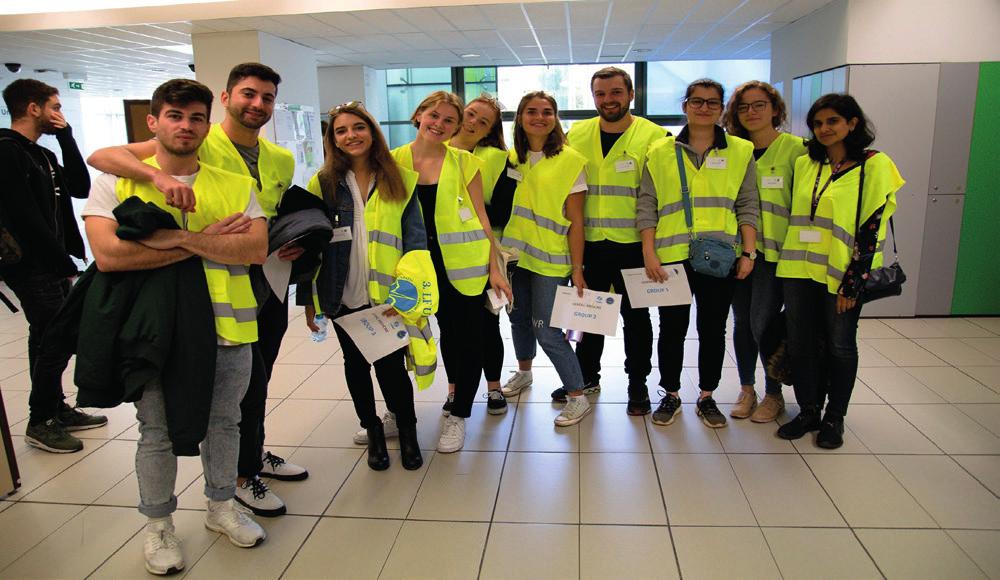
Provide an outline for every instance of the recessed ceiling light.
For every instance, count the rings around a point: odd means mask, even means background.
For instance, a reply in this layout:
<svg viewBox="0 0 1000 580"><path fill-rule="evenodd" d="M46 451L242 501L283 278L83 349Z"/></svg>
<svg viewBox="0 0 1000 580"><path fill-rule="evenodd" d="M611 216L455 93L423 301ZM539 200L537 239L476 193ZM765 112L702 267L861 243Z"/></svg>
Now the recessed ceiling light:
<svg viewBox="0 0 1000 580"><path fill-rule="evenodd" d="M462 58L477 58L481 56L480 54L474 53L466 53L459 56Z"/></svg>
<svg viewBox="0 0 1000 580"><path fill-rule="evenodd" d="M652 51L651 49L647 48L636 48L632 50L632 52L640 54L644 53L648 53Z"/></svg>

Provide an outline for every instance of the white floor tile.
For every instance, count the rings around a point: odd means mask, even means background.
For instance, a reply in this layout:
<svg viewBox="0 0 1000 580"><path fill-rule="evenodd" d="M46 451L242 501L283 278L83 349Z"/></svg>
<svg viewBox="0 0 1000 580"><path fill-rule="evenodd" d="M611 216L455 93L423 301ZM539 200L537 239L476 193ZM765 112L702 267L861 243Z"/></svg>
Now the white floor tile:
<svg viewBox="0 0 1000 580"><path fill-rule="evenodd" d="M748 455L730 455L734 470L759 524L763 526L790 526L838 527L847 525L802 458L797 455Z"/></svg>
<svg viewBox="0 0 1000 580"><path fill-rule="evenodd" d="M874 453L905 453L926 454L941 453L940 449L888 405L856 405L849 408L845 423L858 437L865 446Z"/></svg>
<svg viewBox="0 0 1000 580"><path fill-rule="evenodd" d="M903 338L896 339L865 339L865 342L898 366L934 366L944 364L941 360L909 339Z"/></svg>
<svg viewBox="0 0 1000 580"><path fill-rule="evenodd" d="M780 573L770 550L760 529L755 527L726 528L722 527L672 527L673 538L682 575L687 579L716 579L720 578L763 579L771 579L780 577Z"/></svg>
<svg viewBox="0 0 1000 580"><path fill-rule="evenodd" d="M957 456L953 458L974 477L996 495L1000 497L1000 456L994 455L967 455L963 456Z"/></svg>
<svg viewBox="0 0 1000 580"><path fill-rule="evenodd" d="M716 430L705 427L695 413L695 408L693 404L683 404L681 413L675 417L675 421L671 425L661 426L653 424L650 418L647 427L648 436L654 453L722 453L724 450ZM659 402L653 401L653 411Z"/></svg>
<svg viewBox="0 0 1000 580"><path fill-rule="evenodd" d="M301 548L282 577L290 579L313 579L318 577L344 579L378 578L403 523L399 520L340 518L322 518Z"/></svg>
<svg viewBox="0 0 1000 580"><path fill-rule="evenodd" d="M736 420L728 418L727 428L713 429L719 438L726 453L734 454L745 453L794 453L795 449L791 442L777 437L776 432L779 426L777 423L755 423L748 420ZM731 405L719 405L720 410L728 417L731 411ZM778 419L782 421L790 420L792 416L786 414Z"/></svg>
<svg viewBox="0 0 1000 580"><path fill-rule="evenodd" d="M267 387L268 397L277 398L283 398L288 396L294 391L306 380L321 367L317 364L298 364L276 363L273 368L272 374Z"/></svg>
<svg viewBox="0 0 1000 580"><path fill-rule="evenodd" d="M934 391L945 400L952 403L1000 403L1000 394L986 387L978 381L968 375L953 367L925 367L904 369L921 383ZM1000 374L1000 370L993 367L984 367L993 369ZM898 401L902 403L909 401Z"/></svg>
<svg viewBox="0 0 1000 580"><path fill-rule="evenodd" d="M642 579L650 578L665 579L679 578L679 573L668 528L644 526L595 526L585 525L580 527L580 579L585 580L609 580L621 578Z"/></svg>
<svg viewBox="0 0 1000 580"><path fill-rule="evenodd" d="M389 518L404 519L409 512L435 452L423 452L424 464L420 469L411 471L403 468L398 459L398 453L390 452L390 469L380 472L369 469L366 462L366 454L362 451L362 456L341 489L337 493L326 515L353 517Z"/></svg>
<svg viewBox="0 0 1000 580"><path fill-rule="evenodd" d="M1000 503L992 493L967 473L950 458L938 456L922 456L886 455L879 458L900 482L941 526L947 528L1000 529Z"/></svg>
<svg viewBox="0 0 1000 580"><path fill-rule="evenodd" d="M645 417L637 417L626 415L626 405L620 404L603 403L594 405L594 411L579 424L580 440L580 451L585 452L628 452L649 453L650 445L646 432Z"/></svg>
<svg viewBox="0 0 1000 580"><path fill-rule="evenodd" d="M303 481L280 481L268 478L267 483L273 492L285 502L289 514L306 515L322 515L362 456L362 450L309 448L302 447L288 453L285 449L272 448L272 450L291 462L307 468L310 476ZM362 464L367 470L367 464Z"/></svg>
<svg viewBox="0 0 1000 580"><path fill-rule="evenodd" d="M581 523L663 525L667 524L660 488L658 484L654 465L650 455L631 454L588 453L581 455L580 493L581 497Z"/></svg>
<svg viewBox="0 0 1000 580"><path fill-rule="evenodd" d="M1000 551L996 549L1000 542L1000 531L956 530L947 530L948 534L979 567L989 578L1000 578Z"/></svg>
<svg viewBox="0 0 1000 580"><path fill-rule="evenodd" d="M256 518L257 522L266 530L267 538L264 543L253 549L240 548L234 545L225 537L220 537L189 570L184 578L212 580L222 578L278 578L291 560L317 522L319 518L300 516L287 515L277 518Z"/></svg>
<svg viewBox="0 0 1000 580"><path fill-rule="evenodd" d="M306 400L286 399L266 416L265 422L266 442L270 445L284 446L313 445L314 443L306 441L340 402L324 400ZM349 436L346 441L350 441Z"/></svg>
<svg viewBox="0 0 1000 580"><path fill-rule="evenodd" d="M1000 436L1000 404L959 404L954 406L994 434Z"/></svg>
<svg viewBox="0 0 1000 580"><path fill-rule="evenodd" d="M503 579L512 578L545 580L557 578L578 578L580 573L579 551L580 547L579 527L566 525L495 523L491 527L480 574L481 579ZM512 546L517 546L516 557L512 557L511 550Z"/></svg>
<svg viewBox="0 0 1000 580"><path fill-rule="evenodd" d="M945 452L951 454L1000 454L1000 437L991 432L952 405L895 405L894 408L907 420L915 426Z"/></svg>
<svg viewBox="0 0 1000 580"><path fill-rule="evenodd" d="M971 559L942 530L885 530L864 529L855 531L862 543L867 549L884 575L889 578L926 579L953 578L984 578L983 574Z"/></svg>
<svg viewBox="0 0 1000 580"><path fill-rule="evenodd" d="M947 363L954 366L995 366L1000 365L1000 361L986 354L974 346L956 338L933 338L931 339L915 339L916 343ZM970 340L993 340L991 339L966 339Z"/></svg>
<svg viewBox="0 0 1000 580"><path fill-rule="evenodd" d="M670 525L756 526L757 522L731 464L728 456L721 454L656 454L655 459L663 495L667 508Z"/></svg>
<svg viewBox="0 0 1000 580"><path fill-rule="evenodd" d="M456 453L446 454L439 453L434 455L408 518L415 519L462 521L489 521L493 511L504 459L504 453L460 451Z"/></svg>
<svg viewBox="0 0 1000 580"><path fill-rule="evenodd" d="M558 414L563 404L536 403L519 403L516 420L512 430L512 435L509 450L514 451L547 452L576 452L580 450L580 424L568 427L556 427L552 421ZM593 420L589 417L583 421Z"/></svg>
<svg viewBox="0 0 1000 580"><path fill-rule="evenodd" d="M288 397L299 399L346 399L350 398L347 388L346 379L343 366L335 365L319 365L316 370L301 382ZM270 388L269 395L275 396ZM372 383L377 386L377 381Z"/></svg>
<svg viewBox="0 0 1000 580"><path fill-rule="evenodd" d="M28 495L25 499L32 501L87 504L92 502L130 475L134 471L135 444L125 441L108 441L104 445Z"/></svg>
<svg viewBox="0 0 1000 580"><path fill-rule="evenodd" d="M3 502L12 506L0 513L0 535L3 539L3 550L0 550L0 576L4 569L71 519L86 508L81 505L72 505L14 502Z"/></svg>
<svg viewBox="0 0 1000 580"><path fill-rule="evenodd" d="M836 579L847 578L857 579L868 578L882 578L878 570L852 532L844 529L800 528L764 528L763 532L773 555L784 578Z"/></svg>
<svg viewBox="0 0 1000 580"><path fill-rule="evenodd" d="M548 523L578 524L580 520L580 455L567 453L508 453L506 459L493 520L503 522Z"/></svg>
<svg viewBox="0 0 1000 580"><path fill-rule="evenodd" d="M947 402L933 390L927 387L903 368L893 367L874 367L872 368L859 368L858 378L866 384L884 401L891 404L904 403L942 403Z"/></svg>
<svg viewBox="0 0 1000 580"><path fill-rule="evenodd" d="M990 366L959 365L957 368L996 392L1000 392L1000 374L994 367Z"/></svg>
<svg viewBox="0 0 1000 580"><path fill-rule="evenodd" d="M387 580L406 579L448 580L452 579L461 580L475 578L478 574L489 527L487 523L406 521L402 526L379 578Z"/></svg>

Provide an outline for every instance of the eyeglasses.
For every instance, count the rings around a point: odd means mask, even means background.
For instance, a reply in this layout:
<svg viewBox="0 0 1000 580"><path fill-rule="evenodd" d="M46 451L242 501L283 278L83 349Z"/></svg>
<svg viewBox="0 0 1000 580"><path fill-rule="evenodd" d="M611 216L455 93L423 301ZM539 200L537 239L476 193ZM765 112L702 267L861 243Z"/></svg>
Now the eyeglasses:
<svg viewBox="0 0 1000 580"><path fill-rule="evenodd" d="M328 115L332 115L340 112L346 109L364 109L364 105L362 101L357 100L353 100L333 107L329 110Z"/></svg>
<svg viewBox="0 0 1000 580"><path fill-rule="evenodd" d="M698 109L707 105L709 110L720 110L722 107L722 99L705 99L698 97L692 97L685 100L685 103L694 108Z"/></svg>
<svg viewBox="0 0 1000 580"><path fill-rule="evenodd" d="M742 103L737 105L736 109L738 113L744 113L748 112L752 108L756 112L762 112L768 107L769 101L764 100L760 100L749 103Z"/></svg>

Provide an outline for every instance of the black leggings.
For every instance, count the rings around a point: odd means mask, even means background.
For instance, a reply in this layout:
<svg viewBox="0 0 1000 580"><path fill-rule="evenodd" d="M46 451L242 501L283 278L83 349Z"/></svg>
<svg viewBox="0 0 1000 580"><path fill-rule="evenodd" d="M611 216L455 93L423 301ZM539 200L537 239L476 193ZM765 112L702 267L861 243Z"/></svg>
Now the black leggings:
<svg viewBox="0 0 1000 580"><path fill-rule="evenodd" d="M460 293L447 278L442 256L437 243L431 243L429 248L437 275L439 291L439 307L436 315L440 330L439 344L448 382L455 384L455 399L451 414L464 419L471 416L472 405L478 389L483 369L484 327L484 298L481 292L471 296Z"/></svg>

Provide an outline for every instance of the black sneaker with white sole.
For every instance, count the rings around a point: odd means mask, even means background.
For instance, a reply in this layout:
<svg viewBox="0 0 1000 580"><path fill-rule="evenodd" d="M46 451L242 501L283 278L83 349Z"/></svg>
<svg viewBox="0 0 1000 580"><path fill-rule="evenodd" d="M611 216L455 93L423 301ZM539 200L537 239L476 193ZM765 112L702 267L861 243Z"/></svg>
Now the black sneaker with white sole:
<svg viewBox="0 0 1000 580"><path fill-rule="evenodd" d="M237 486L234 497L235 501L251 511L257 516L266 517L276 517L286 514L286 507L283 501L258 477L245 479L243 484Z"/></svg>
<svg viewBox="0 0 1000 580"><path fill-rule="evenodd" d="M308 471L304 467L288 462L283 458L267 451L263 454L262 461L263 467L260 473L260 476L274 479L282 481L299 481L307 479L309 475Z"/></svg>
<svg viewBox="0 0 1000 580"><path fill-rule="evenodd" d="M70 453L77 452L83 449L83 444L81 440L69 434L62 424L56 419L51 419L33 425L29 424L25 433L25 442L29 445L53 453Z"/></svg>
<svg viewBox="0 0 1000 580"><path fill-rule="evenodd" d="M556 402L567 402L568 392L564 387L560 387L551 392L551 398ZM583 392L584 395L598 395L601 391L601 386L597 383L588 383L584 385Z"/></svg>
<svg viewBox="0 0 1000 580"><path fill-rule="evenodd" d="M61 425L69 432L93 429L105 426L108 422L107 417L102 415L92 415L84 412L77 408L71 407L65 403L62 403L57 417Z"/></svg>
<svg viewBox="0 0 1000 580"><path fill-rule="evenodd" d="M677 396L665 393L660 402L657 409L652 413L652 422L657 425L666 426L672 424L677 416L681 411L681 399Z"/></svg>
<svg viewBox="0 0 1000 580"><path fill-rule="evenodd" d="M726 427L727 423L725 416L719 409L716 403L712 397L708 396L700 399L697 403L697 414L705 425L711 428L722 428Z"/></svg>
<svg viewBox="0 0 1000 580"><path fill-rule="evenodd" d="M484 395L487 399L487 412L491 415L501 415L506 413L508 409L507 401L499 389L487 391Z"/></svg>

